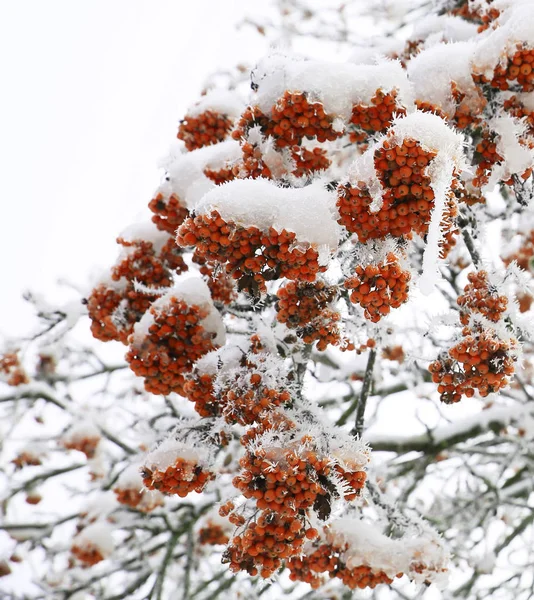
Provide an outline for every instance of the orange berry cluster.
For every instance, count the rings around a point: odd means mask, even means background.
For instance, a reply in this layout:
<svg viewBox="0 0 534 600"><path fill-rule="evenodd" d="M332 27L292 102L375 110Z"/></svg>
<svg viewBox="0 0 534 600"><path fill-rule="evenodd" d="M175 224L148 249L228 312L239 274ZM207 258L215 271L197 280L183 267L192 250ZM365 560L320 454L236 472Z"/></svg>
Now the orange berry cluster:
<svg viewBox="0 0 534 600"><path fill-rule="evenodd" d="M515 351L515 341L508 342L501 340L493 330L475 330L465 327L463 331L463 339L449 350L448 356L442 357L432 363L429 367L434 382L438 384L438 391L441 395L441 400L446 403L454 403L460 401L462 396L472 397L476 389L483 398L490 393L497 392L508 385L508 377L514 373Z"/></svg>
<svg viewBox="0 0 534 600"><path fill-rule="evenodd" d="M42 464L41 459L37 456L27 451L23 451L16 456L11 462L11 463L15 465L15 469L19 470L26 466L37 466Z"/></svg>
<svg viewBox="0 0 534 600"><path fill-rule="evenodd" d="M268 578L281 567L283 560L299 554L306 537L313 538L317 531L310 528L306 531L300 519L291 519L282 516L274 511L266 510L261 512L256 521L250 521L241 533L233 537L223 556L222 563L228 563L232 572L246 571L252 576L259 575L264 578ZM313 534L307 534L309 530Z"/></svg>
<svg viewBox="0 0 534 600"><path fill-rule="evenodd" d="M331 164L331 160L328 158L326 150L318 147L311 150L296 145L291 148L291 156L295 163L296 167L292 172L294 176L299 177L308 176L319 171L328 169Z"/></svg>
<svg viewBox="0 0 534 600"><path fill-rule="evenodd" d="M508 90L511 85L517 84L523 92L530 92L534 91L534 49L524 46L521 44L517 44L515 53L504 66L499 64L495 69L491 80L483 75L473 74L473 80L477 83L488 83L493 87L500 89L502 91Z"/></svg>
<svg viewBox="0 0 534 600"><path fill-rule="evenodd" d="M135 290L134 280L148 287L168 287L172 285L172 270L178 274L188 269L181 255L181 250L170 236L158 254L152 242L141 240L127 241L121 238L116 239L118 243L130 251L111 271L111 279L120 284L115 287L101 284L94 288L87 301L88 314L91 320L91 331L94 337L102 341L118 340L126 344L135 324L149 308L157 296Z"/></svg>
<svg viewBox="0 0 534 600"><path fill-rule="evenodd" d="M317 348L324 351L329 344L338 345L340 341L339 325L340 316L337 311L327 308L337 298L337 288L333 286L328 286L322 281L311 283L289 282L278 290L277 294L278 300L276 307L277 313L277 320L292 329L297 329L297 335L303 338L306 343L313 343L317 341Z"/></svg>
<svg viewBox="0 0 534 600"><path fill-rule="evenodd" d="M173 236L177 229L183 222L189 213L188 209L183 205L178 197L173 193L168 199L162 193L158 193L150 202L148 206L150 210L155 214L151 217L153 222L160 231L165 231Z"/></svg>
<svg viewBox="0 0 534 600"><path fill-rule="evenodd" d="M203 257L199 256L197 252L193 252L193 262L200 265L199 271L203 275L210 290L211 296L214 302L219 302L223 304L228 305L237 298L237 291L234 284L234 280L216 263L206 261Z"/></svg>
<svg viewBox="0 0 534 600"><path fill-rule="evenodd" d="M207 374L199 375L195 374L188 377L183 386L183 393L187 399L194 403L194 407L196 411L200 416L206 418L220 415L221 406L214 389L212 376Z"/></svg>
<svg viewBox="0 0 534 600"><path fill-rule="evenodd" d="M221 114L216 111L208 110L196 116L186 115L182 121L178 131L177 138L183 141L188 151L191 151L196 149L223 141L229 134L233 126L233 119L224 114Z"/></svg>
<svg viewBox="0 0 534 600"><path fill-rule="evenodd" d="M113 490L117 500L121 504L134 508L144 513L148 513L163 505L162 499L156 496L148 494L144 491L131 488L122 488L118 487Z"/></svg>
<svg viewBox="0 0 534 600"><path fill-rule="evenodd" d="M430 185L431 181L426 174L426 168L434 157L435 153L424 150L416 140L405 139L401 145L396 145L386 139L380 148L375 151L375 167L384 189L382 206L377 212L371 212L370 207L372 199L365 182L359 182L354 186L349 183L338 187L338 207L340 215L339 223L347 228L351 232L357 234L361 242L376 238L383 239L388 235L411 238L413 233L423 236L427 233L434 202L434 193Z"/></svg>
<svg viewBox="0 0 534 600"><path fill-rule="evenodd" d="M87 543L82 546L74 545L71 547L71 551L74 556L85 566L92 566L104 560L104 558L101 552L96 546Z"/></svg>
<svg viewBox="0 0 534 600"><path fill-rule="evenodd" d="M534 111L528 110L520 100L515 95L504 101L503 106L504 110L514 117L522 120L528 126L527 132L530 136L534 135Z"/></svg>
<svg viewBox="0 0 534 600"><path fill-rule="evenodd" d="M375 588L379 584L390 584L394 581L382 571L374 571L371 567L364 565L348 568L342 558L343 550L328 543L321 543L310 553L306 552L303 556L292 558L288 561L287 566L290 572L290 580L307 582L314 590L324 583L319 574L328 573L330 577L340 579L345 585L351 589ZM395 576L400 578L404 574L400 573Z"/></svg>
<svg viewBox="0 0 534 600"><path fill-rule="evenodd" d="M29 383L29 379L20 362L17 352L8 352L3 355L0 355L0 374L7 384L11 386L17 386Z"/></svg>
<svg viewBox="0 0 534 600"><path fill-rule="evenodd" d="M405 109L397 103L397 94L396 90L386 93L381 89L377 89L375 94L371 99L371 106L361 104L352 106L352 114L350 122L366 133L385 132L392 123L394 114L401 115L407 114Z"/></svg>
<svg viewBox="0 0 534 600"><path fill-rule="evenodd" d="M221 392L220 400L222 408L223 415L226 421L231 424L236 423L243 425L247 425L255 423L265 413L272 410L277 407L287 403L291 400L291 394L286 390L279 390L268 387L262 384L262 374L253 372L249 379L251 386L241 389L235 384L231 384Z"/></svg>
<svg viewBox="0 0 534 600"><path fill-rule="evenodd" d="M214 545L227 544L229 541L229 537L221 526L209 521L206 525L199 530L199 543L202 545Z"/></svg>
<svg viewBox="0 0 534 600"><path fill-rule="evenodd" d="M534 230L532 230L525 239L520 248L514 253L502 260L507 267L512 261L516 261L520 268L528 272L532 272L534 269L534 264L533 260L534 254Z"/></svg>
<svg viewBox="0 0 534 600"><path fill-rule="evenodd" d="M61 443L66 449L71 450L76 450L81 452L85 454L88 459L94 458L98 445L100 442L100 437L87 436L83 436L77 437L77 436L70 439L65 440Z"/></svg>
<svg viewBox="0 0 534 600"><path fill-rule="evenodd" d="M387 346L383 348L382 353L382 357L387 360L398 362L401 365L404 361L405 357L404 348L400 345L395 346Z"/></svg>
<svg viewBox="0 0 534 600"><path fill-rule="evenodd" d="M398 258L394 253L389 253L384 261L378 264L371 264L366 266L358 265L355 271L355 275L347 279L344 284L347 289L352 290L350 297L351 302L359 304L364 308L364 314L365 318L375 323L390 312L391 308L398 308L408 300L409 282L411 277L409 272L402 269L399 263Z"/></svg>
<svg viewBox="0 0 534 600"><path fill-rule="evenodd" d="M204 169L204 175L209 179L215 183L216 185L220 185L226 182L233 180L236 176L234 167L223 167L220 169L216 170L208 168Z"/></svg>
<svg viewBox="0 0 534 600"><path fill-rule="evenodd" d="M236 280L243 278L249 279L262 291L266 290L265 281L284 277L297 280L314 281L317 273L327 268L318 264L319 253L311 246L307 249L292 248L297 240L295 233L284 230L280 232L271 227L266 233L255 227L244 227L223 219L216 210L207 215L199 215L193 218L188 218L178 230L177 243L182 246L195 246L197 255L208 261L226 263L226 271Z"/></svg>
<svg viewBox="0 0 534 600"><path fill-rule="evenodd" d="M175 462L164 470L150 469L145 466L141 473L145 487L150 490L157 490L164 494L173 495L177 495L183 498L193 491L200 493L208 482L214 478L214 474L206 470L200 465L193 461L182 458L177 458Z"/></svg>
<svg viewBox="0 0 534 600"><path fill-rule="evenodd" d="M293 93L286 91L272 109L270 117L264 115L258 107L250 107L245 111L232 135L236 139L246 138L250 128L259 125L263 135L273 137L278 148L284 148L296 145L301 145L303 138L316 139L321 143L334 140L341 136L341 132L335 131L332 126L332 118L325 113L322 102L309 103L306 92L297 92Z"/></svg>
<svg viewBox="0 0 534 600"><path fill-rule="evenodd" d="M113 289L101 284L94 288L87 301L88 314L91 320L90 328L93 336L97 339L104 342L116 340L126 344L136 322L138 322L156 297L137 292L134 288L133 283L129 283L124 289Z"/></svg>
<svg viewBox="0 0 534 600"><path fill-rule="evenodd" d="M460 316L460 322L464 325L468 325L471 312L481 314L488 319L496 323L500 320L506 310L508 302L507 296L499 295L496 287L492 286L488 279L488 275L486 271L470 272L468 278L469 282L464 288L464 293L458 297L457 304L461 307Z"/></svg>
<svg viewBox="0 0 534 600"><path fill-rule="evenodd" d="M444 237L439 241L440 253L439 255L441 259L445 259L456 244L459 229L456 223L456 219L458 215L458 205L454 198L450 195L447 199L445 207L440 224L440 227Z"/></svg>
<svg viewBox="0 0 534 600"><path fill-rule="evenodd" d="M476 145L474 158L476 166L476 174L472 181L472 185L478 188L482 187L489 181L489 177L494 166L503 162L503 157L497 151L497 145L495 140L495 136L486 131L483 134L481 141Z"/></svg>
<svg viewBox="0 0 534 600"><path fill-rule="evenodd" d="M208 316L210 310L202 306L190 305L176 297L171 297L167 305L159 308L151 307L150 311L154 322L149 326L147 334L140 342L134 340L125 358L135 374L145 379L145 389L149 392L156 394L182 393L183 388L183 375L191 370L194 364L200 357L214 349L212 340L213 335L205 330L201 321Z"/></svg>

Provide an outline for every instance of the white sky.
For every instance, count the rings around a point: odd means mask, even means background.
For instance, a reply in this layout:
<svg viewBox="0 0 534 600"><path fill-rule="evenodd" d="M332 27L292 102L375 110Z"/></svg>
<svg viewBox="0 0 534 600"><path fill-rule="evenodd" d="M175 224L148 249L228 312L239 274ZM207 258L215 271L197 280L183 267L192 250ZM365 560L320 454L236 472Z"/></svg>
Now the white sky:
<svg viewBox="0 0 534 600"><path fill-rule="evenodd" d="M147 204L161 177L155 164L175 137L179 119L197 98L206 77L218 67L231 67L243 59L252 62L265 51L260 39L250 31L237 35L233 24L245 14L246 0L156 0L18 0L0 3L0 269L2 288L0 319L0 334L16 335L29 312L20 297L25 288L54 293L54 283L60 276L84 285L95 267L109 267L117 254L116 237Z"/></svg>

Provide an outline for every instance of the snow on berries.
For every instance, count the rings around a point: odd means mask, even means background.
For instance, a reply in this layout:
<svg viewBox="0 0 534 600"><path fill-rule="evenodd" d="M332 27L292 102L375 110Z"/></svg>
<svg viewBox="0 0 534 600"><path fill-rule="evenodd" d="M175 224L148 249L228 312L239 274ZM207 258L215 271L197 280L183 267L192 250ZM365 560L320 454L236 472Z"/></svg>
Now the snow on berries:
<svg viewBox="0 0 534 600"><path fill-rule="evenodd" d="M70 428L61 439L61 443L63 447L69 450L76 450L85 454L88 459L94 458L102 438L101 434L96 425L89 421L81 421Z"/></svg>
<svg viewBox="0 0 534 600"><path fill-rule="evenodd" d="M113 489L117 500L121 504L145 513L151 512L157 508L163 506L163 497L159 491L148 491L143 488L143 480L140 473L140 467L136 464L130 464L120 475Z"/></svg>
<svg viewBox="0 0 534 600"><path fill-rule="evenodd" d="M4 382L11 386L17 386L29 383L29 378L20 362L20 358L17 351L8 351L0 355L0 381Z"/></svg>
<svg viewBox="0 0 534 600"><path fill-rule="evenodd" d="M173 391L180 392L184 383L183 374L190 372L195 362L204 355L224 343L224 330L220 315L213 305L207 284L197 279L188 279L182 281L152 304L149 310L135 327L126 359L135 374L144 378L147 391L157 394L167 394Z"/></svg>
<svg viewBox="0 0 534 600"><path fill-rule="evenodd" d="M71 549L72 553L84 567L89 567L94 565L109 557L112 553L114 548L113 538L108 524L99 521L88 525L81 530L73 539Z"/></svg>
<svg viewBox="0 0 534 600"><path fill-rule="evenodd" d="M213 479L214 475L210 469L211 455L211 448L196 438L192 440L186 440L175 439L172 435L146 456L141 471L141 476L145 487L149 490L156 490L163 494L185 497L193 491L200 493L208 482Z"/></svg>

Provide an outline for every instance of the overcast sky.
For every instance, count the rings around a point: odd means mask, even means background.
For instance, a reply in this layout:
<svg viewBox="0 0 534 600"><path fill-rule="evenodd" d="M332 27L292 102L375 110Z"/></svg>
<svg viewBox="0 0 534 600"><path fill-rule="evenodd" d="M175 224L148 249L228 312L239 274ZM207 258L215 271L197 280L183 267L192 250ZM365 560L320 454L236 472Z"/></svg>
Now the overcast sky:
<svg viewBox="0 0 534 600"><path fill-rule="evenodd" d="M0 3L0 165L0 270L2 277L0 334L16 334L27 315L19 295L28 288L53 292L56 279L64 277L83 285L96 267L108 267L116 257L115 237L143 209L161 179L156 164L176 135L177 125L187 107L196 100L205 78L218 67L232 67L242 59L253 61L265 50L258 36L249 31L236 35L233 24L242 18L248 3L243 0L156 0L85 0L21 0Z"/></svg>

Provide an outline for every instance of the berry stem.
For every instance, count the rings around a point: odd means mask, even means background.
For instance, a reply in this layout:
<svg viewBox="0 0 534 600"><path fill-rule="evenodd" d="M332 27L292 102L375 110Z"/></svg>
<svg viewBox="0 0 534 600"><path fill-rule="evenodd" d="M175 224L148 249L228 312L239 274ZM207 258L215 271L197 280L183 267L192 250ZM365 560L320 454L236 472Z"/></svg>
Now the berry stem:
<svg viewBox="0 0 534 600"><path fill-rule="evenodd" d="M376 356L376 350L374 348L370 350L367 364L362 388L356 411L355 425L351 433L360 438L364 427L364 417L367 399L369 395L371 388L373 372Z"/></svg>

